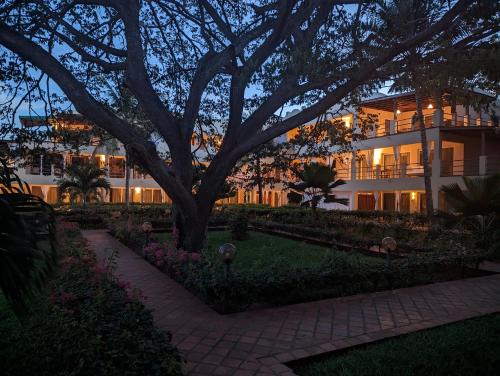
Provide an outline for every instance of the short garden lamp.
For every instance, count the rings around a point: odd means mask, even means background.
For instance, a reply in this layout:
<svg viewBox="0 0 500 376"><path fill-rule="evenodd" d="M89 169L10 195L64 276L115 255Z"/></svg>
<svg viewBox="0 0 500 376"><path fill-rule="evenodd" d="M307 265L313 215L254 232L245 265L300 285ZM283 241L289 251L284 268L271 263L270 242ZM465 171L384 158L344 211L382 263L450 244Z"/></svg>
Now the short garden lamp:
<svg viewBox="0 0 500 376"><path fill-rule="evenodd" d="M387 251L388 251L392 252L396 250L397 246L397 244L394 238L390 237L386 237L382 239L382 247Z"/></svg>
<svg viewBox="0 0 500 376"><path fill-rule="evenodd" d="M149 244L150 234L151 233L153 228L152 229L152 224L149 222L144 222L141 226L142 231L145 233L146 239L146 245L148 245Z"/></svg>
<svg viewBox="0 0 500 376"><path fill-rule="evenodd" d="M226 265L226 276L229 274L230 266L234 259L236 250L236 246L233 244L229 243L225 243L220 246L218 251L220 256L222 260Z"/></svg>
<svg viewBox="0 0 500 376"><path fill-rule="evenodd" d="M390 237L386 237L382 239L381 247L386 251L386 259L387 265L386 265L388 269L392 269L391 268L390 252L392 252L397 249L397 243L394 238Z"/></svg>

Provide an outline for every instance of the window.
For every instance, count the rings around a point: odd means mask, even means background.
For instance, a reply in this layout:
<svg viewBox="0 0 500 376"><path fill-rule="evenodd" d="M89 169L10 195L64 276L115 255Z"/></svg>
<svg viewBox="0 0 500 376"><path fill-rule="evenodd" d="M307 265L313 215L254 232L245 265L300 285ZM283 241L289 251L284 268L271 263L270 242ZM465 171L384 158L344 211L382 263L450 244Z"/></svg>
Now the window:
<svg viewBox="0 0 500 376"><path fill-rule="evenodd" d="M161 203L162 201L161 190L159 189L154 189L153 192L153 203Z"/></svg>
<svg viewBox="0 0 500 376"><path fill-rule="evenodd" d="M42 199L44 199L44 195L41 186L31 186L30 189L31 189L31 193L36 196Z"/></svg>
<svg viewBox="0 0 500 376"><path fill-rule="evenodd" d="M396 209L396 197L395 193L383 193L383 210L386 211L395 211Z"/></svg>
<svg viewBox="0 0 500 376"><path fill-rule="evenodd" d="M57 187L49 187L49 188L46 201L51 204L57 203L58 199L58 191Z"/></svg>
<svg viewBox="0 0 500 376"><path fill-rule="evenodd" d="M125 176L125 162L124 158L114 157L110 157L109 160L109 174L110 178L124 178Z"/></svg>
<svg viewBox="0 0 500 376"><path fill-rule="evenodd" d="M28 158L28 163L26 169L27 174L36 175L40 175L41 171L41 155L34 155L29 157Z"/></svg>
<svg viewBox="0 0 500 376"><path fill-rule="evenodd" d="M401 193L400 200L400 212L407 213L411 212L410 211L410 197L411 199L410 193Z"/></svg>
<svg viewBox="0 0 500 376"><path fill-rule="evenodd" d="M143 198L143 203L152 203L153 201L153 197L152 190L150 189L143 189L143 195L142 200Z"/></svg>
<svg viewBox="0 0 500 376"><path fill-rule="evenodd" d="M434 151L432 148L429 152L429 165L433 165L432 164L434 156ZM419 150L419 158L418 160L420 165L423 165L423 151L421 150Z"/></svg>
<svg viewBox="0 0 500 376"><path fill-rule="evenodd" d="M358 194L358 210L375 210L375 199L373 194L372 193L368 193L364 194L365 193L362 193Z"/></svg>
<svg viewBox="0 0 500 376"><path fill-rule="evenodd" d="M123 196L122 195L124 191L120 188L111 188L110 193L110 202L113 203L121 203L125 201Z"/></svg>

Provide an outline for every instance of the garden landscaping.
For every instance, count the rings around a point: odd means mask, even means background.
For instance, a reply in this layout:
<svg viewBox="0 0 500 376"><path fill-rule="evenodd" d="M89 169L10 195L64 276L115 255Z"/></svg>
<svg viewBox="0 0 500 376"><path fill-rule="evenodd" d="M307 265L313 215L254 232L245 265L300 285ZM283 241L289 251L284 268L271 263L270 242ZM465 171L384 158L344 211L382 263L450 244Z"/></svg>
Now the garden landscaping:
<svg viewBox="0 0 500 376"><path fill-rule="evenodd" d="M356 294L484 275L488 273L477 269L479 263L493 253L476 246L477 238L471 226L452 215L441 214L431 223L424 215L382 212L317 211L296 207L272 208L260 205L215 206L208 230L225 228L225 231L209 231L207 248L201 253L189 253L175 247L177 235L173 234L171 208L160 205L131 206L127 214L119 205L102 205L80 209L61 207L57 212L67 219L77 221L83 217L86 227L108 227L113 235L219 312L226 313L252 309L258 307L280 305ZM217 252L219 246L226 242L234 243L238 249L229 273ZM397 250L389 257L382 253L369 252L368 248L380 245L382 238L392 236L397 242ZM153 232L147 235L149 243L146 247L146 235L142 227L144 222L150 222ZM240 226L245 230L240 237L234 234ZM253 230L246 239L247 227ZM93 225L91 218L97 218Z"/></svg>
<svg viewBox="0 0 500 376"><path fill-rule="evenodd" d="M18 320L4 296L0 295L0 368L4 375L122 375L181 375L182 362L179 354L170 342L170 334L160 331L154 326L151 313L141 303L141 293L126 282L118 280L112 275L113 264L97 263L94 253L87 246L75 224L61 223L57 226L59 267L46 289L37 295L29 305L28 311Z"/></svg>
<svg viewBox="0 0 500 376"><path fill-rule="evenodd" d="M470 320L406 335L402 337L387 340L338 354L323 355L321 358L291 365L295 372L301 376L333 376L382 375L386 376L397 375L418 375L443 376L452 374L458 376L497 376L500 369L500 314Z"/></svg>
<svg viewBox="0 0 500 376"><path fill-rule="evenodd" d="M232 240L229 232L209 231L207 249L200 254L185 252L174 247L171 237L165 233L153 234L149 245L145 246L145 234L130 222L128 228L116 228L111 232L124 243L221 313L235 312L265 306L281 305L397 288L429 283L485 275L489 273L474 268L484 256L482 252L427 252L409 257L386 260L378 257L366 256L358 252L344 252L258 232L250 232L248 240ZM237 248L235 259L229 273L217 252L218 246L228 241L233 242Z"/></svg>

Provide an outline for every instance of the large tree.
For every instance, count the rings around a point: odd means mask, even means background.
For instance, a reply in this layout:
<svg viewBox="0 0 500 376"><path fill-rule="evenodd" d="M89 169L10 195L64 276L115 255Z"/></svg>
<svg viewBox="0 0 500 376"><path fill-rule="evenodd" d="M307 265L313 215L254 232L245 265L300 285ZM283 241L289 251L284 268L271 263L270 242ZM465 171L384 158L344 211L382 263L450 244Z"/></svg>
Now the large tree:
<svg viewBox="0 0 500 376"><path fill-rule="evenodd" d="M346 98L357 97L362 91L374 88L384 66L397 59L407 50L436 38L445 38L451 30L461 26L464 15L485 3L471 0L439 1L425 29L406 38L386 31L391 27L382 16L391 5L390 1L375 2L339 0L191 0L187 1L167 0L6 0L0 7L1 74L9 96L25 89L46 102L54 97L56 85L80 113L123 143L135 162L148 172L172 198L181 221L188 223L184 247L195 252L202 247L208 218L220 188L239 159L253 150L286 132L314 119ZM124 76L129 88L154 128L154 133L168 149L169 161L165 163L160 146L110 109L103 85L117 75ZM193 170L192 138L203 139L208 128L219 132L217 147L196 191L192 192ZM303 109L287 119L276 119L276 114L285 107L299 104ZM463 35L463 39L477 31L472 25Z"/></svg>

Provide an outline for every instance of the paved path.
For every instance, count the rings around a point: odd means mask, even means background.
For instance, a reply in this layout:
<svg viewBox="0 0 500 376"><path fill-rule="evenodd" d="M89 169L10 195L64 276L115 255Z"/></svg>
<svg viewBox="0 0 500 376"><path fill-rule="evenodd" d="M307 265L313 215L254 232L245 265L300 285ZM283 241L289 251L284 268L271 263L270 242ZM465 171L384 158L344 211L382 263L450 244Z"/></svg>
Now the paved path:
<svg viewBox="0 0 500 376"><path fill-rule="evenodd" d="M157 326L173 333L173 343L180 349L187 361L187 370L190 375L293 375L292 371L282 363L365 343L493 312L500 312L500 275L496 275L395 290L386 292L361 295L252 311L228 315L221 315L212 310L189 292L138 256L103 230L86 230L83 234L99 257L105 257L113 250L119 254L116 273L125 281L142 290L146 298L145 305L153 311Z"/></svg>

